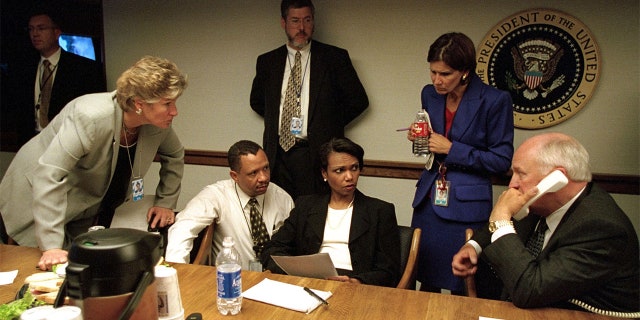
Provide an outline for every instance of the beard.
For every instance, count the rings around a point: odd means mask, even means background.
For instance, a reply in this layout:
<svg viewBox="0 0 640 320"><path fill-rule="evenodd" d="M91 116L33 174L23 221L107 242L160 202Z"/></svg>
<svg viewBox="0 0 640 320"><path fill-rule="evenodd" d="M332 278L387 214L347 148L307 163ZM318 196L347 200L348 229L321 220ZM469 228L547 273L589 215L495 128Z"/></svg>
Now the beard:
<svg viewBox="0 0 640 320"><path fill-rule="evenodd" d="M299 49L301 49L308 45L311 39L311 37L303 41L295 41L296 37L294 37L288 36L289 44L293 47ZM295 36L301 35L306 36L306 33L302 32L300 33L299 33Z"/></svg>

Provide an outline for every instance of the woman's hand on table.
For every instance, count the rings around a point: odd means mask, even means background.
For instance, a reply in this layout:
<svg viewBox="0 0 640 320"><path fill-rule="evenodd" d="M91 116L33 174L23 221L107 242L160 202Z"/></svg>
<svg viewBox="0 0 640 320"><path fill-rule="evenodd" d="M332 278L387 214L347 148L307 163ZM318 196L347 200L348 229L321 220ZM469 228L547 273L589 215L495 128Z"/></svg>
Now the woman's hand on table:
<svg viewBox="0 0 640 320"><path fill-rule="evenodd" d="M37 265L39 269L44 271L51 270L54 265L66 263L67 261L68 252L66 250L58 249L52 249L44 251Z"/></svg>

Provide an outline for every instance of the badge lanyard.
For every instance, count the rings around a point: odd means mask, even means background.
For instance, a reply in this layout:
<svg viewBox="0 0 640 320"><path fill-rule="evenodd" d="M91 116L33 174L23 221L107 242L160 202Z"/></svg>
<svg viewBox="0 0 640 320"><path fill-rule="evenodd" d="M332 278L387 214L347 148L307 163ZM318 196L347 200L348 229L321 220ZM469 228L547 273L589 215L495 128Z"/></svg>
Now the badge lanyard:
<svg viewBox="0 0 640 320"><path fill-rule="evenodd" d="M450 181L446 181L446 174L447 168L444 161L439 163L438 173L440 175L436 181L436 195L434 200L434 204L440 206L448 206L449 193L450 189ZM455 113L451 114L450 126L451 127L447 128L447 110L445 110L445 138L449 139L451 128L453 124L453 118L455 117Z"/></svg>
<svg viewBox="0 0 640 320"><path fill-rule="evenodd" d="M296 90L296 105L295 116L293 116L291 120L290 129L291 133L295 136L300 137L302 133L303 123L303 117L301 113L301 92L304 84L304 80L306 76L306 72L308 67L311 53L309 52L305 65L304 71L301 76L301 81L300 85ZM287 55L287 59L289 64L290 70L290 74L294 73L293 72L293 68L291 65L290 57L291 56Z"/></svg>
<svg viewBox="0 0 640 320"><path fill-rule="evenodd" d="M133 168L133 164L131 158L130 151L130 147L127 140L127 129L125 123L124 125L124 119L122 124L125 131L124 137L126 146L125 146L127 153L131 170L132 178L131 184L132 190L132 197L133 201L138 201L144 198L144 185L142 177L140 175L140 167L138 167L138 174L134 176ZM138 145L137 149L142 146Z"/></svg>

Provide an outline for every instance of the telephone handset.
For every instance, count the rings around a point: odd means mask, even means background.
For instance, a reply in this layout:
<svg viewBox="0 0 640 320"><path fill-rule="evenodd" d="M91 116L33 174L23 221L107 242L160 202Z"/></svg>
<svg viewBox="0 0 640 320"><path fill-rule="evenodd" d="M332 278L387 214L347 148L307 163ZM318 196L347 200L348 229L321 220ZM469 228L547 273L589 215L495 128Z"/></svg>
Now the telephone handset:
<svg viewBox="0 0 640 320"><path fill-rule="evenodd" d="M529 206L543 195L550 192L555 192L567 185L568 181L567 177L559 170L555 170L540 181L537 186L538 190L538 194L528 201L513 218L517 220L520 220L527 216L529 212Z"/></svg>

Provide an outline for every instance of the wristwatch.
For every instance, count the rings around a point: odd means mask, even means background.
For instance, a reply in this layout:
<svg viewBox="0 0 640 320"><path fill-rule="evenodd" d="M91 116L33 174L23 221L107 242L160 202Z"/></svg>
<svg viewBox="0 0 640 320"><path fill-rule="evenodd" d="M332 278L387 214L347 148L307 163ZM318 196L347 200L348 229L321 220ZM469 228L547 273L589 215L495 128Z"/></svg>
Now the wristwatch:
<svg viewBox="0 0 640 320"><path fill-rule="evenodd" d="M497 221L490 221L488 227L490 233L493 233L501 227L508 226L512 226L513 228L513 222L510 220L499 220Z"/></svg>

